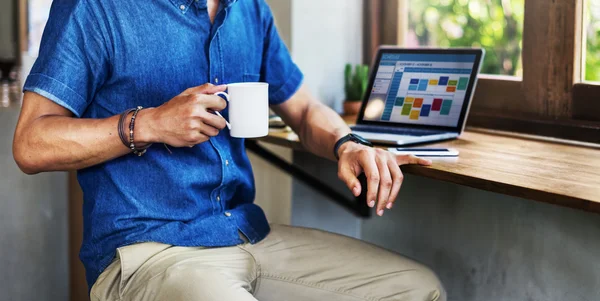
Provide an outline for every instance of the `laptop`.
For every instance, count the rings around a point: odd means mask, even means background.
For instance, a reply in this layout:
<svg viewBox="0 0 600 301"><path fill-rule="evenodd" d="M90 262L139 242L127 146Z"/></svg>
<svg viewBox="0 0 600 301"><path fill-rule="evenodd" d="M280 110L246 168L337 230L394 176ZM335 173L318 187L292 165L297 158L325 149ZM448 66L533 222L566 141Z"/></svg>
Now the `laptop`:
<svg viewBox="0 0 600 301"><path fill-rule="evenodd" d="M356 124L352 129L353 133L357 134L374 143L393 145L406 145L455 139L463 132L485 52L481 49L403 49L395 47L381 47L378 52L371 74L367 91Z"/></svg>

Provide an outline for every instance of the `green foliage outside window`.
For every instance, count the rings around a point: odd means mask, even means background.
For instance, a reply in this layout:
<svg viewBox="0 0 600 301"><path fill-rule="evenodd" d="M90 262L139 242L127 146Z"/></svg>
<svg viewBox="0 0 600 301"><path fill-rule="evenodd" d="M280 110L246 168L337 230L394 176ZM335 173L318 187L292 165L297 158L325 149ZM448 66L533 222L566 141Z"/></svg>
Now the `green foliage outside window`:
<svg viewBox="0 0 600 301"><path fill-rule="evenodd" d="M481 47L486 49L486 57L482 69L482 73L522 76L522 57L521 59L524 15L524 0L410 0L408 46L466 47ZM600 0L586 0L586 54L585 79L591 81L600 81Z"/></svg>
<svg viewBox="0 0 600 301"><path fill-rule="evenodd" d="M482 69L483 73L492 74L515 75L520 76L522 68L521 54L524 13L524 0L411 0L409 6L409 33L408 42L409 46L467 47L481 47L486 49L486 56Z"/></svg>
<svg viewBox="0 0 600 301"><path fill-rule="evenodd" d="M587 40L586 64L585 73L585 79L591 81L600 81L600 0L588 0L586 10L586 26L587 36L585 37Z"/></svg>

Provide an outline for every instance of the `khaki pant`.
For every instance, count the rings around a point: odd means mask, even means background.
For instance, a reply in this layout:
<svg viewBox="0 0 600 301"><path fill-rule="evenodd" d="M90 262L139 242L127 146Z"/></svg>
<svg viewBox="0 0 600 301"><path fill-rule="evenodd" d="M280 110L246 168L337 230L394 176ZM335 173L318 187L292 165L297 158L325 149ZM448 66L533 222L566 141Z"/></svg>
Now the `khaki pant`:
<svg viewBox="0 0 600 301"><path fill-rule="evenodd" d="M142 243L118 249L117 258L101 275L91 290L91 301L141 300L148 301L243 301L258 300L262 301L329 300L335 301L380 300L446 301L445 293L435 274L424 266L386 250L351 238L312 229L273 225L271 233L262 241L254 245L248 243L234 247L211 248L176 247L155 243Z"/></svg>

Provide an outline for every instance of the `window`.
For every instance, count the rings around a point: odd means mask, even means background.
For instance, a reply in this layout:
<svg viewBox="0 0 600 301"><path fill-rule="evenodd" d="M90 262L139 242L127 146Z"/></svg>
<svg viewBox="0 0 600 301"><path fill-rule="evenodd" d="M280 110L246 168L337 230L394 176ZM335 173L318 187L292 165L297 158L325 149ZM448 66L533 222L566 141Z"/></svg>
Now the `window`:
<svg viewBox="0 0 600 301"><path fill-rule="evenodd" d="M522 62L521 58L524 11L524 0L408 0L408 18L409 22L406 36L405 45L409 47L434 46L447 47L481 47L486 49L486 57L482 69L482 73L518 76L522 76Z"/></svg>
<svg viewBox="0 0 600 301"><path fill-rule="evenodd" d="M587 81L600 81L600 0L587 0L585 4L584 15L584 35L585 51L584 56L585 58L584 62L585 66L584 68L585 72L583 78Z"/></svg>
<svg viewBox="0 0 600 301"><path fill-rule="evenodd" d="M487 49L487 56L479 82L473 101L467 126L478 127L589 142L600 143L600 84L584 80L600 80L600 0L385 0L365 0L365 21L367 25L365 33L365 61L369 62L378 46L384 44L416 46L464 47L479 46Z"/></svg>

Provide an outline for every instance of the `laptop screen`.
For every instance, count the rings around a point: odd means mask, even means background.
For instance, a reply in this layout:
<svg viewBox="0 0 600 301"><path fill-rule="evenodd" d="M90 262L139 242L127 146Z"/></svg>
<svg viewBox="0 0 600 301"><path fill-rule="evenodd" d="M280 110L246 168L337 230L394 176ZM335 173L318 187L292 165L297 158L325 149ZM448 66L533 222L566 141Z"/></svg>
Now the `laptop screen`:
<svg viewBox="0 0 600 301"><path fill-rule="evenodd" d="M469 84L475 77L474 68L478 68L478 56L474 54L442 53L384 53L380 57L376 70L367 104L363 109L362 120L379 122L450 127L458 127L463 109L463 104L468 103L471 93L467 90L473 87Z"/></svg>

